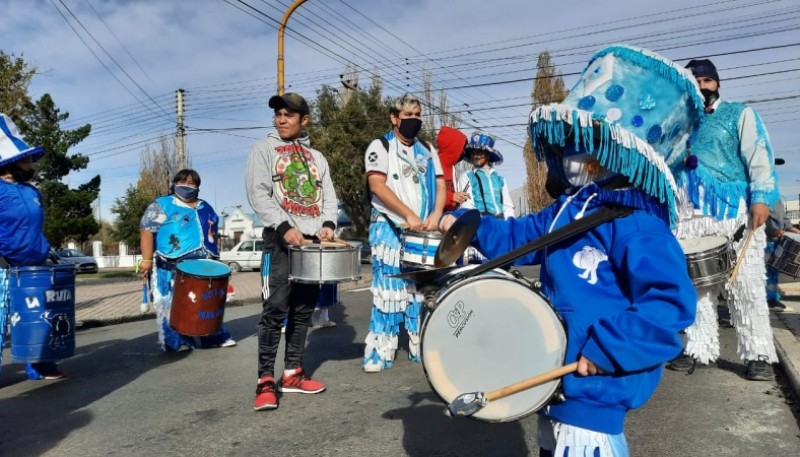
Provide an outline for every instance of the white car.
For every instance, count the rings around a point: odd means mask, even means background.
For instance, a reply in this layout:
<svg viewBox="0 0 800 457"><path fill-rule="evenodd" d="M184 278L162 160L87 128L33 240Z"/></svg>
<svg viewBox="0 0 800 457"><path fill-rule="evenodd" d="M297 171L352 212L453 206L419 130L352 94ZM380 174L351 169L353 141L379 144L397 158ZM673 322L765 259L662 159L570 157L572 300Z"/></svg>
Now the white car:
<svg viewBox="0 0 800 457"><path fill-rule="evenodd" d="M261 267L263 244L263 240L248 240L237 243L230 251L224 251L220 253L220 261L228 265L233 273L246 269L258 271Z"/></svg>

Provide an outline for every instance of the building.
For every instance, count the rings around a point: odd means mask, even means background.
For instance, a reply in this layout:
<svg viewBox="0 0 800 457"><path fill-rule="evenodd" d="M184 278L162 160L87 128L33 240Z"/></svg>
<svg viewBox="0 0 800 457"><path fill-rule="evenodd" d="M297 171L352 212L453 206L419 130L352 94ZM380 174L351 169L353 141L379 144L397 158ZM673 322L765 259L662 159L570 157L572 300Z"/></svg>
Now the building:
<svg viewBox="0 0 800 457"><path fill-rule="evenodd" d="M796 226L800 223L800 200L785 200L784 202L785 204L786 216L790 219L792 224Z"/></svg>
<svg viewBox="0 0 800 457"><path fill-rule="evenodd" d="M228 250L242 240L261 239L264 226L255 213L248 213L243 210L242 205L224 207L220 215L220 223L219 232L221 240L221 246L222 250Z"/></svg>

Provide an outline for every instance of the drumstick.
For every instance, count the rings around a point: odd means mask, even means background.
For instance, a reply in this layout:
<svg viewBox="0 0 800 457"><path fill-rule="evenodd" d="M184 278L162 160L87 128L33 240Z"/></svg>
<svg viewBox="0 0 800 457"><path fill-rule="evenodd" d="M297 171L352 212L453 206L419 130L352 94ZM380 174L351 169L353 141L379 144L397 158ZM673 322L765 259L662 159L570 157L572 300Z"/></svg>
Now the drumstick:
<svg viewBox="0 0 800 457"><path fill-rule="evenodd" d="M465 393L460 395L453 400L449 407L450 413L454 415L468 416L472 415L484 407L488 402L498 400L525 390L527 390L576 371L578 366L578 362L574 362L569 364L541 374L486 393L480 392Z"/></svg>
<svg viewBox="0 0 800 457"><path fill-rule="evenodd" d="M337 246L346 247L350 245L346 242L342 240L336 240L332 241L320 241L318 244L325 246ZM303 241L303 245L314 244L314 240L304 239Z"/></svg>
<svg viewBox="0 0 800 457"><path fill-rule="evenodd" d="M747 237L741 250L731 274L725 288L730 287L730 286L735 278L739 268L746 254L748 246L754 235L755 231L751 229Z"/></svg>

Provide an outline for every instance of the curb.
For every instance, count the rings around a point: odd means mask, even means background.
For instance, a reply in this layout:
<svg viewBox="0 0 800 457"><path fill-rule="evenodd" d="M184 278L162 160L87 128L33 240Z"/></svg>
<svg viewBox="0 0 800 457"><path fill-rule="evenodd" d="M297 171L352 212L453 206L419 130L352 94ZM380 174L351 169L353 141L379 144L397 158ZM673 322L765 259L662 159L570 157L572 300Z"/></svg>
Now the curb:
<svg viewBox="0 0 800 457"><path fill-rule="evenodd" d="M796 397L800 397L800 368L797 364L800 359L800 342L796 336L791 331L781 317L776 312L771 312L770 319L773 330L773 337L778 360Z"/></svg>
<svg viewBox="0 0 800 457"><path fill-rule="evenodd" d="M155 319L157 314L154 311L142 314L135 314L104 319L89 319L76 322L76 330L79 331L95 328L141 321ZM343 291L355 289L371 285L373 275L369 274L356 281L340 283L340 290ZM259 295L255 297L250 297L240 300L234 299L231 303L226 303L225 308L244 306L261 303L263 301Z"/></svg>
<svg viewBox="0 0 800 457"><path fill-rule="evenodd" d="M76 330L79 331L95 328L127 323L156 319L156 312L149 312L142 314L136 314L105 319L89 319L76 322ZM262 302L261 297L253 297L248 299L236 300L225 304L225 308L245 306Z"/></svg>

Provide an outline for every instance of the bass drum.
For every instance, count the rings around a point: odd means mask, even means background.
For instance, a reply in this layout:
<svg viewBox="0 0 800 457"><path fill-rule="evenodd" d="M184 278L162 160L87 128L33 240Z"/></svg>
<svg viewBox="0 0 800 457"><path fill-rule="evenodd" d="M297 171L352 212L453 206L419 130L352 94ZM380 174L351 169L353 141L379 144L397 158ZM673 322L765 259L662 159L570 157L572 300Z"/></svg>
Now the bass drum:
<svg viewBox="0 0 800 457"><path fill-rule="evenodd" d="M493 390L563 366L566 348L566 334L560 320L546 299L526 282L512 277L503 270L494 270L478 276L451 282L439 297L435 310L428 315L422 330L421 347L423 365L429 384L445 403L449 404L462 393ZM489 403L471 417L488 422L503 422L516 420L531 414L545 406L556 393L561 380L554 380L534 388ZM458 278L460 269L453 273L453 278Z"/></svg>

